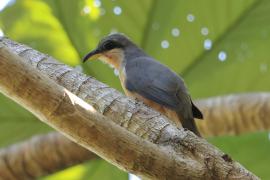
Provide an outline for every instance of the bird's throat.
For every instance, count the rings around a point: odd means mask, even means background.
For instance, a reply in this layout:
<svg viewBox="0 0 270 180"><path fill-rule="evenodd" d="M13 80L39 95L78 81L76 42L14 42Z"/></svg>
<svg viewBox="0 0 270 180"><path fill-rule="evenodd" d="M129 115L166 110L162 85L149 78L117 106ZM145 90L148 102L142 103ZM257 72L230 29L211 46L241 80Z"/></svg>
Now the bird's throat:
<svg viewBox="0 0 270 180"><path fill-rule="evenodd" d="M119 49L113 49L113 50L102 53L102 55L98 58L102 61L111 66L119 71L122 63L124 59L124 55L123 50Z"/></svg>

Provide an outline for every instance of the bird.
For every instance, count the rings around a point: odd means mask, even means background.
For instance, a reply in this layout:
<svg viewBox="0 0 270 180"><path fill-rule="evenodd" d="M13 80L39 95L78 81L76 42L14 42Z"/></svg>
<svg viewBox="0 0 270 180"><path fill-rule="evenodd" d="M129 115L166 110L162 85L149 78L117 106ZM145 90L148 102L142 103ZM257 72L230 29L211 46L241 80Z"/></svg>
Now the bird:
<svg viewBox="0 0 270 180"><path fill-rule="evenodd" d="M101 39L96 48L90 52L83 58L83 62L85 62L89 59L93 60L96 59L100 60L111 66L119 72L119 77L121 85L126 95L134 98L140 101L163 114L177 127L182 127L191 131L198 136L202 137L195 123L194 118L203 119L203 115L199 109L193 103L183 79L176 73L169 68L145 53L140 47L133 43L131 39L122 33L113 33L115 34L110 34Z"/></svg>

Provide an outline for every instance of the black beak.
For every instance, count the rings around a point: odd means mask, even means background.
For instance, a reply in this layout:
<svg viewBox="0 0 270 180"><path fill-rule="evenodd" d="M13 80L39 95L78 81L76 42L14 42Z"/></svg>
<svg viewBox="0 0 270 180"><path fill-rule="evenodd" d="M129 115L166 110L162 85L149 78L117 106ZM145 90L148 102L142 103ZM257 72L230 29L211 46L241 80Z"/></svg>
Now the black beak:
<svg viewBox="0 0 270 180"><path fill-rule="evenodd" d="M87 61L88 59L92 57L93 58L94 57L98 57L100 55L101 51L98 49L96 49L90 52L83 58L83 62Z"/></svg>

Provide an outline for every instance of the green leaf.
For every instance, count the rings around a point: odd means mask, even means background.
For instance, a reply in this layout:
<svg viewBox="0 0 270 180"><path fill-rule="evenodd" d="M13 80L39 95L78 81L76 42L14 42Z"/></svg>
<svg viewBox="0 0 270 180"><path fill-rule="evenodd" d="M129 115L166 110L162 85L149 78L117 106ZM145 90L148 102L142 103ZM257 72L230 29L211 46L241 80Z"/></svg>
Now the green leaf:
<svg viewBox="0 0 270 180"><path fill-rule="evenodd" d="M24 43L36 49L49 54L61 60L66 63L71 65L75 65L79 62L79 58L77 53L73 46L68 39L64 30L55 17L52 15L50 7L41 1L25 1L18 1L12 6L5 9L0 15L0 20L2 25L1 29L2 28L6 35L10 37L14 40Z"/></svg>
<svg viewBox="0 0 270 180"><path fill-rule="evenodd" d="M52 129L48 127L48 126L41 122L29 112L27 111L17 104L1 94L0 95L0 147L4 147L11 144L21 140L26 139L30 137L34 134L47 132Z"/></svg>
<svg viewBox="0 0 270 180"><path fill-rule="evenodd" d="M210 39L214 42L225 33L228 28L241 16L243 12L251 6L254 0L226 0L222 1L208 0L199 2L195 0L186 1L182 0L176 0L168 2L160 0L156 0L155 8L152 9L152 15L148 18L152 19L147 28L143 33L147 33L146 39L143 45L147 52L169 66L177 72L182 72L189 67L193 68L195 64L194 63L200 55L205 53L203 46L204 39ZM161 48L161 42L166 39L169 43L169 48L165 49ZM172 31L175 28L179 29L181 35L177 36L173 36ZM208 34L204 36L201 32L203 28L207 28ZM188 17L192 17L190 21L188 21Z"/></svg>
<svg viewBox="0 0 270 180"><path fill-rule="evenodd" d="M267 50L270 45L270 27L269 23L270 19L269 11L270 5L270 1L262 0L255 3L245 11L242 15L218 40L212 50L201 55L193 65L193 66L186 70L184 74L192 93L199 97L207 97L217 95L240 92L259 91L269 91L270 86L267 82L269 78L270 72L268 68L270 65L270 51ZM227 59L221 62L218 58L218 54L223 51L227 54Z"/></svg>
<svg viewBox="0 0 270 180"><path fill-rule="evenodd" d="M110 164L103 160L93 160L93 161L72 167L67 169L68 170L61 171L41 179L46 180L60 180L73 179L80 180L91 179L96 180L94 179L110 180L115 179L119 180L123 179L128 179L127 173L120 171L114 166Z"/></svg>

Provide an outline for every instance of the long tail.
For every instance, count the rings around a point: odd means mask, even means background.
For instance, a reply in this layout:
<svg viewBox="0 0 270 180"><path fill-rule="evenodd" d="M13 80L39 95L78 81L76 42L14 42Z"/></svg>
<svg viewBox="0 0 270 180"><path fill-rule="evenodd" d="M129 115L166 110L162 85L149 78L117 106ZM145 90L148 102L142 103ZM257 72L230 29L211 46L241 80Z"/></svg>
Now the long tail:
<svg viewBox="0 0 270 180"><path fill-rule="evenodd" d="M198 130L197 126L196 126L194 118L182 118L182 116L178 113L177 112L178 116L179 120L180 120L183 127L184 128L185 128L191 131L197 135L197 136L202 137L199 131Z"/></svg>

